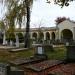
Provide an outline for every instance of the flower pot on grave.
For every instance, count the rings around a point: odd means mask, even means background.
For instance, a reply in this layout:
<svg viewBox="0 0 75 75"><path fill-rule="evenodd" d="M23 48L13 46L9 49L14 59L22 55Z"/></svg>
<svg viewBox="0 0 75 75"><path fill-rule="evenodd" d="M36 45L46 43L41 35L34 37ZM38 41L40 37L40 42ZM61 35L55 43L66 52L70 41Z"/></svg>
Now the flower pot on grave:
<svg viewBox="0 0 75 75"><path fill-rule="evenodd" d="M66 60L69 62L75 62L75 45L68 45L70 46L66 46L67 50Z"/></svg>

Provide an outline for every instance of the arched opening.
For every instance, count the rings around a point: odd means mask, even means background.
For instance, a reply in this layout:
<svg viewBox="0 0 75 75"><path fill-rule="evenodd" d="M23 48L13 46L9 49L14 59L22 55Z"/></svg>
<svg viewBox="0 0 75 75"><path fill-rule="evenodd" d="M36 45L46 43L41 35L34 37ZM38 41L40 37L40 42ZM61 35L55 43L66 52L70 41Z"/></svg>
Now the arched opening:
<svg viewBox="0 0 75 75"><path fill-rule="evenodd" d="M37 39L37 33L34 32L32 35L33 39Z"/></svg>
<svg viewBox="0 0 75 75"><path fill-rule="evenodd" d="M55 34L56 33L52 32L52 40L55 40Z"/></svg>
<svg viewBox="0 0 75 75"><path fill-rule="evenodd" d="M49 32L46 32L46 40L50 40L50 36Z"/></svg>
<svg viewBox="0 0 75 75"><path fill-rule="evenodd" d="M19 40L20 44L22 42L24 42L24 38L23 33L19 32L20 33L17 33Z"/></svg>
<svg viewBox="0 0 75 75"><path fill-rule="evenodd" d="M39 32L38 42L41 43L43 43L44 37L44 36L43 32Z"/></svg>
<svg viewBox="0 0 75 75"><path fill-rule="evenodd" d="M0 32L0 44L4 43L3 42L3 33Z"/></svg>
<svg viewBox="0 0 75 75"><path fill-rule="evenodd" d="M68 41L68 42L72 40L73 40L73 35L72 31L68 29L64 29L63 31L62 29L61 36L61 40L64 41Z"/></svg>

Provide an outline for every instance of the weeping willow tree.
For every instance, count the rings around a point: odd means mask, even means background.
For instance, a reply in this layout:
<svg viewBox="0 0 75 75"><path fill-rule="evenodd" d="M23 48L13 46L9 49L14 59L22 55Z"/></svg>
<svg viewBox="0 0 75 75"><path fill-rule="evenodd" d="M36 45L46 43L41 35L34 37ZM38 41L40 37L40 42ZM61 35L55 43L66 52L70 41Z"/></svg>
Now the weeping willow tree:
<svg viewBox="0 0 75 75"><path fill-rule="evenodd" d="M25 40L25 47L29 47L29 35L30 21L30 7L32 6L33 2L33 0L1 0L0 2L6 6L7 6L7 7L9 11L7 12L11 13L9 15L11 16L7 16L7 18L9 22L10 27L13 27L14 29L14 23L16 18L18 22L21 27L23 16L26 16L27 20L26 24L26 28L25 31L26 29ZM64 6L68 6L70 1L75 1L73 0L46 0L48 4L49 3L53 1L55 5L56 4L57 4L61 6L62 7Z"/></svg>
<svg viewBox="0 0 75 75"><path fill-rule="evenodd" d="M8 13L6 16L6 18L8 22L9 28L9 30L8 30L10 33L11 35L14 30L15 21L16 19L21 28L22 20L23 22L23 17L26 16L27 20L26 24L26 28L25 31L26 29L25 33L26 31L25 36L25 46L26 48L29 47L29 41L30 43L29 38L30 40L29 35L30 21L30 7L32 6L33 2L33 0L21 0L23 1L19 0L2 0L2 2L6 7L7 5L9 15ZM13 31L12 32L12 30L13 30Z"/></svg>
<svg viewBox="0 0 75 75"><path fill-rule="evenodd" d="M8 28L8 29L6 33L7 39L11 40L15 40L15 32L14 34L15 28L15 19L17 21L21 29L22 17L26 15L25 12L26 12L24 6L22 4L18 4L18 2L16 2L12 5L14 6L12 6L8 9L8 13L6 15L5 19L7 20Z"/></svg>

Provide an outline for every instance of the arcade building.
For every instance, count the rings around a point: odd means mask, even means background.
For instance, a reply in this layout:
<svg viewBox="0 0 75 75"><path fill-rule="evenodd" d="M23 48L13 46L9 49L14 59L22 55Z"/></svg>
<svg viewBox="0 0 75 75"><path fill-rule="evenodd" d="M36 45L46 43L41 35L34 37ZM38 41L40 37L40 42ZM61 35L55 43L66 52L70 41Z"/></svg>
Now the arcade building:
<svg viewBox="0 0 75 75"><path fill-rule="evenodd" d="M31 28L30 31L30 37L31 39L36 40L40 37L38 36L41 36L41 40L51 40L49 41L54 40L60 40L61 42L65 41L63 42L70 41L74 41L75 39L75 22L72 21L67 19L68 20L65 20L57 25L55 26L57 27L47 27L35 28ZM22 30L16 29L15 34L16 32L16 34L20 32L20 34L21 32L24 37L25 33L25 29L20 29ZM1 41L4 36L4 34L0 29L0 42L3 42ZM38 33L41 32L40 34Z"/></svg>

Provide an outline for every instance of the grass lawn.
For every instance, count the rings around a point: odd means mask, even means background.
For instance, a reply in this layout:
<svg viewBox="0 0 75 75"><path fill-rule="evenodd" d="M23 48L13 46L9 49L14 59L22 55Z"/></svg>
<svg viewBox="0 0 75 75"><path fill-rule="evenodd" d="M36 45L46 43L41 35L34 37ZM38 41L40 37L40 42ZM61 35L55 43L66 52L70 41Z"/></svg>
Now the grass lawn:
<svg viewBox="0 0 75 75"><path fill-rule="evenodd" d="M13 60L17 58L26 57L32 56L34 52L34 50L28 50L16 52L11 52L4 50L0 50L0 62L7 62L9 60Z"/></svg>
<svg viewBox="0 0 75 75"><path fill-rule="evenodd" d="M46 53L49 59L56 59L61 60L62 59L66 59L66 48L64 47L60 47L58 48L54 48L54 51L47 51Z"/></svg>
<svg viewBox="0 0 75 75"><path fill-rule="evenodd" d="M22 57L26 57L33 56L34 52L34 50L32 49L28 50L19 52L11 52L4 50L0 50L0 62L8 62L6 61L11 60ZM65 47L61 47L63 48L54 48L54 51L52 52L48 50L47 52L46 50L46 54L47 54L49 59L64 59L66 55L66 51Z"/></svg>

